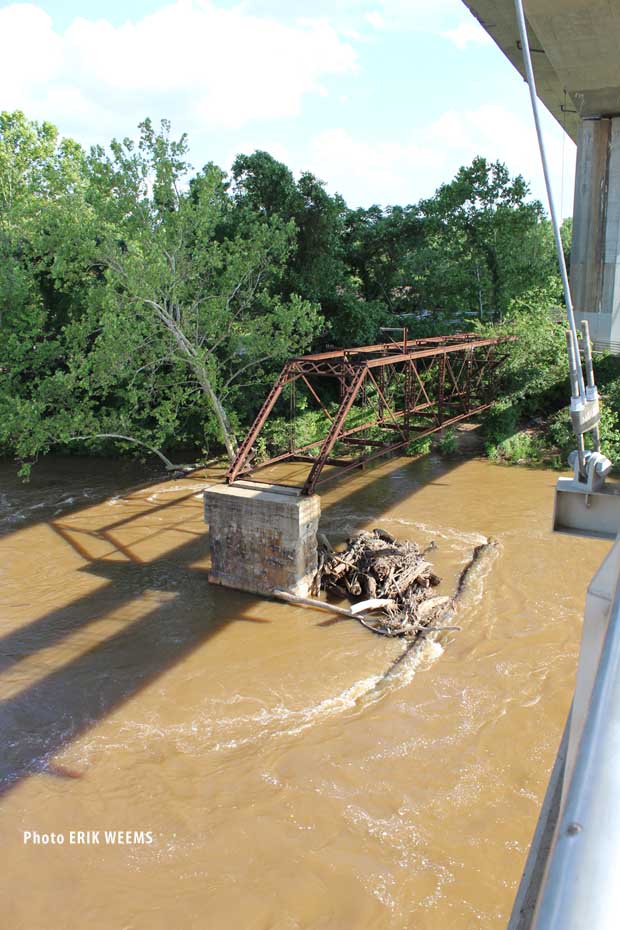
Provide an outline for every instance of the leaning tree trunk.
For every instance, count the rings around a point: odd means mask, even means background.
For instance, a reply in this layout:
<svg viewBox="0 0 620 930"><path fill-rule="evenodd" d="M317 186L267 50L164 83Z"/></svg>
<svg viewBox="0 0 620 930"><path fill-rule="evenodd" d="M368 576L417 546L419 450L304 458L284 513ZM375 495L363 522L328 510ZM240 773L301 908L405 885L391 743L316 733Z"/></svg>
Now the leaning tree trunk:
<svg viewBox="0 0 620 930"><path fill-rule="evenodd" d="M203 391L207 397L214 412L219 425L229 460L232 464L237 454L237 443L225 410L219 397L213 388L205 367L196 360L193 365L197 378Z"/></svg>
<svg viewBox="0 0 620 930"><path fill-rule="evenodd" d="M165 305L147 299L145 302L154 308L158 317L171 334L185 357L187 363L195 375L215 414L226 450L229 461L232 463L236 457L237 451L237 443L227 415L222 403L212 384L207 368L197 349L184 333L175 315L169 312Z"/></svg>

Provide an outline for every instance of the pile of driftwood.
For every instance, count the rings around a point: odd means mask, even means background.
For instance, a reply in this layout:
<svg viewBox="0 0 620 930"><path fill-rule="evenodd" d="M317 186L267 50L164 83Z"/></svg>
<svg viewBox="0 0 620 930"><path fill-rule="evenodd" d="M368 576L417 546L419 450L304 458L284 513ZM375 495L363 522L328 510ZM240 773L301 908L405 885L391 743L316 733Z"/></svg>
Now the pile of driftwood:
<svg viewBox="0 0 620 930"><path fill-rule="evenodd" d="M376 529L371 532L363 532L351 538L343 551L334 551L324 535L319 538L319 565L314 586L316 594L320 589L346 596L354 602L348 612L376 633L414 639L422 633L457 628L444 626L453 605L452 597L436 595L434 590L441 580L434 572L431 562L425 558L433 545L422 552L413 541L397 541L392 535L381 529Z"/></svg>
<svg viewBox="0 0 620 930"><path fill-rule="evenodd" d="M447 624L460 604L472 573L486 554L496 550L499 544L491 538L474 548L471 559L462 570L453 597L438 596L433 592L440 581L426 555L435 547L433 543L423 551L412 541L398 541L384 530L376 529L353 536L342 551L334 551L324 534L319 534L318 568L312 589L315 596L323 589L347 598L353 603L347 608L313 597L302 597L280 589L272 591L274 596L287 602L355 619L373 632L387 636L406 638L411 645L420 637L432 632L461 629Z"/></svg>

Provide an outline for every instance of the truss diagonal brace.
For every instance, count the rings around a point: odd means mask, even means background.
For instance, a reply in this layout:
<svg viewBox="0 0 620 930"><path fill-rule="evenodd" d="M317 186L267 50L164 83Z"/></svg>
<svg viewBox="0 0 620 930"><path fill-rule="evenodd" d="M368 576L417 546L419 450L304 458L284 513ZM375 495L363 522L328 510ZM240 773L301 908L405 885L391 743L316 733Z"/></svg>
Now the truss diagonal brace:
<svg viewBox="0 0 620 930"><path fill-rule="evenodd" d="M365 364L357 370L344 395L337 413L333 420L329 431L323 442L318 456L303 487L302 494L311 495L314 491L317 480L332 450L342 431L346 418L365 379L368 371Z"/></svg>
<svg viewBox="0 0 620 930"><path fill-rule="evenodd" d="M248 434L239 448L236 458L229 468L226 475L226 482L230 484L235 480L244 468L253 446L262 428L284 387L290 380L295 380L298 375L294 370L295 362L287 362L267 397Z"/></svg>

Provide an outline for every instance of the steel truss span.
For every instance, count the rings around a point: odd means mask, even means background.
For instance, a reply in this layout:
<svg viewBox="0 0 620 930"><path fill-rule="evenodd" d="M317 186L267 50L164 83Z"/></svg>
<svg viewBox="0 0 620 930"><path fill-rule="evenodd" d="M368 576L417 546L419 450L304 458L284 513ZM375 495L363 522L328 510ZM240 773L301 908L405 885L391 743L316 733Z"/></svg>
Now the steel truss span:
<svg viewBox="0 0 620 930"><path fill-rule="evenodd" d="M504 359L502 347L514 337L481 338L470 333L421 339L412 339L314 354L288 360L275 382L226 475L229 484L240 478L245 478L277 462L306 462L310 468L300 493L309 495L329 480L390 452L403 448L411 442L484 411L494 400L493 374ZM287 388L293 423L288 450L256 464L256 443L276 404ZM326 431L323 436L303 445L296 445L294 425L296 386L303 387L312 403L322 410ZM325 465L337 467L337 471L322 475Z"/></svg>

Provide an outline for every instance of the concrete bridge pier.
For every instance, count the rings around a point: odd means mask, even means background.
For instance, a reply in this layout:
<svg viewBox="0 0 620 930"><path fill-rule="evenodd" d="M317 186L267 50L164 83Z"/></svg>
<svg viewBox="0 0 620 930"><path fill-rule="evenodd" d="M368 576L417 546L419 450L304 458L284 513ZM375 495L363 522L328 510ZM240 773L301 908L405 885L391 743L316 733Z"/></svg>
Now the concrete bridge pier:
<svg viewBox="0 0 620 930"><path fill-rule="evenodd" d="M210 582L269 596L275 589L281 589L300 596L307 596L317 568L317 533L321 510L319 495L302 496L296 489L250 481L237 481L231 485L213 485L204 491L205 519L209 526L211 561Z"/></svg>
<svg viewBox="0 0 620 930"><path fill-rule="evenodd" d="M571 255L571 285L577 321L587 318L595 347L620 352L620 115L582 119L579 131L574 203L573 236Z"/></svg>

